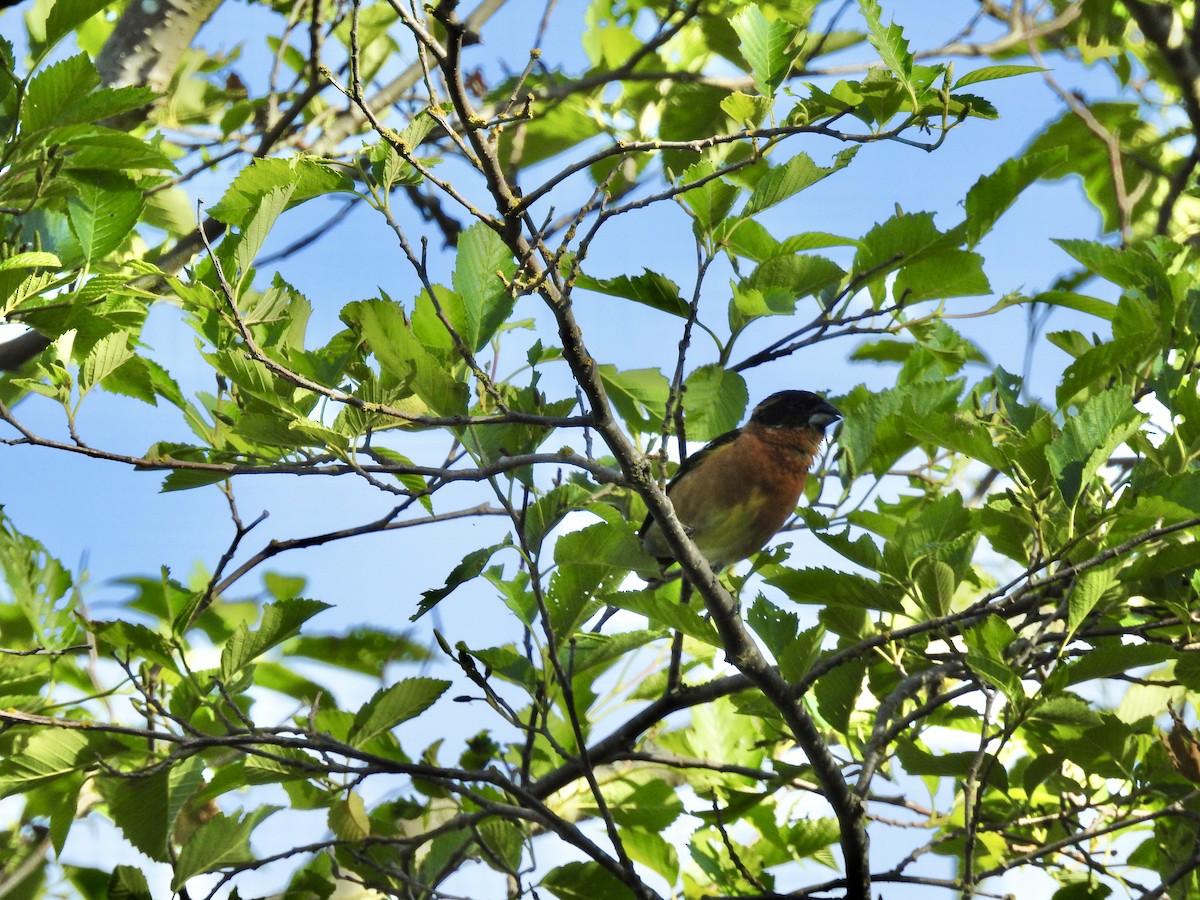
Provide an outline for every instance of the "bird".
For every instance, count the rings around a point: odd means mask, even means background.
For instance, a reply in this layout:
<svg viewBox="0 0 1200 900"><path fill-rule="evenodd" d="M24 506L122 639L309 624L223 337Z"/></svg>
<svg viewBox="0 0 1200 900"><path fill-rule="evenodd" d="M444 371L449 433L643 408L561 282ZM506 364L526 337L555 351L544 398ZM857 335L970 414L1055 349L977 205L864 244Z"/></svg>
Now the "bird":
<svg viewBox="0 0 1200 900"><path fill-rule="evenodd" d="M843 418L839 410L816 393L802 390L787 390L772 394L755 407L746 425L716 437L697 453L688 457L665 490L683 527L715 572L750 556L762 548L794 512L805 485L809 470L825 435L825 428ZM643 548L665 568L675 561L659 523L648 515L638 532Z"/></svg>

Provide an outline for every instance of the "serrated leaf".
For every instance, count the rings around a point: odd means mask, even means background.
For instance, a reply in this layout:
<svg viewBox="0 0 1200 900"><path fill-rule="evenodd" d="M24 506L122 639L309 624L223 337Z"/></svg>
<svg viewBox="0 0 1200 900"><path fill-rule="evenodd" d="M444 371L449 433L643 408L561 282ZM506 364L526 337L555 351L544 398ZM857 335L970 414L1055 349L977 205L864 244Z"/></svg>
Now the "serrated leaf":
<svg viewBox="0 0 1200 900"><path fill-rule="evenodd" d="M98 779L98 787L107 801L109 815L125 837L135 848L157 862L168 862L167 842L170 826L168 803L169 795L169 775L166 768L145 776L125 777L111 777Z"/></svg>
<svg viewBox="0 0 1200 900"><path fill-rule="evenodd" d="M362 797L356 792L350 791L344 799L337 800L330 808L328 816L330 830L339 840L357 842L365 839L371 835L371 826Z"/></svg>
<svg viewBox="0 0 1200 900"><path fill-rule="evenodd" d="M25 268L46 267L57 268L61 266L61 262L55 254L43 251L29 251L16 254L0 261L0 272Z"/></svg>
<svg viewBox="0 0 1200 900"><path fill-rule="evenodd" d="M99 645L109 647L117 651L120 656L128 656L131 650L137 654L169 671L177 671L178 667L171 647L163 636L142 624L118 619L91 623L89 629Z"/></svg>
<svg viewBox="0 0 1200 900"><path fill-rule="evenodd" d="M1045 453L1057 486L1065 502L1073 506L1083 489L1116 448L1135 432L1146 417L1134 408L1131 399L1121 391L1115 389L1093 396L1076 415L1068 417L1061 432L1046 449Z"/></svg>
<svg viewBox="0 0 1200 900"><path fill-rule="evenodd" d="M906 303L914 303L932 299L944 299L967 296L975 296L990 293L991 287L983 268L983 257L969 251L952 249L940 252L906 266L898 273L893 288L893 296L900 298Z"/></svg>
<svg viewBox="0 0 1200 900"><path fill-rule="evenodd" d="M677 599L671 599L647 591L635 593L621 593L605 595L604 599L612 605L646 617L652 626L667 628L684 634L713 647L721 647L720 637L713 623L701 617L694 607L680 604Z"/></svg>
<svg viewBox="0 0 1200 900"><path fill-rule="evenodd" d="M265 819L281 808L273 806L261 806L242 817L240 810L231 815L218 814L202 824L180 850L175 866L171 889L178 892L192 877L203 873L215 871L223 866L252 861L254 857L249 845L250 834Z"/></svg>
<svg viewBox="0 0 1200 900"><path fill-rule="evenodd" d="M1005 78L1046 71L1044 67L1029 65L998 65L996 66L984 66L967 73L956 81L953 85L952 90L985 81Z"/></svg>
<svg viewBox="0 0 1200 900"><path fill-rule="evenodd" d="M914 111L919 105L911 79L913 68L913 58L908 48L908 41L904 38L902 28L893 22L886 27L881 24L882 10L877 0L859 0L860 9L868 27L868 40L877 51L884 65L894 73L908 92Z"/></svg>
<svg viewBox="0 0 1200 900"><path fill-rule="evenodd" d="M852 271L855 275L864 280L874 302L879 304L885 296L885 276L896 269L912 264L937 251L950 248L957 244L936 228L931 213L900 213L870 229L860 240Z"/></svg>
<svg viewBox="0 0 1200 900"><path fill-rule="evenodd" d="M330 608L328 604L311 599L297 598L266 605L263 609L262 618L257 630L252 631L244 624L230 637L222 651L220 673L222 680L227 682L246 665L258 656L295 634L304 622L326 609Z"/></svg>
<svg viewBox="0 0 1200 900"><path fill-rule="evenodd" d="M530 553L536 556L540 552L543 541L547 535L562 519L566 514L582 507L591 496L591 492L580 485L572 483L566 483L557 486L539 498L527 508L522 519L524 538Z"/></svg>
<svg viewBox="0 0 1200 900"><path fill-rule="evenodd" d="M753 80L759 93L765 97L773 97L791 69L795 54L790 48L799 29L782 19L770 22L756 5L745 6L729 21L740 40L741 52L751 67Z"/></svg>
<svg viewBox="0 0 1200 900"><path fill-rule="evenodd" d="M421 714L440 698L451 685L449 681L423 677L417 677L403 680L376 693L357 713L348 736L349 743L360 747L402 723Z"/></svg>
<svg viewBox="0 0 1200 900"><path fill-rule="evenodd" d="M488 818L477 827L477 834L482 843L490 852L484 855L484 860L493 869L507 873L517 871L520 866L526 839L525 833L518 821L498 818Z"/></svg>
<svg viewBox="0 0 1200 900"><path fill-rule="evenodd" d="M994 172L980 177L968 192L965 200L967 247L974 247L989 231L1002 214L1012 205L1023 190L1064 161L1067 155L1067 147L1023 155L1005 161Z"/></svg>
<svg viewBox="0 0 1200 900"><path fill-rule="evenodd" d="M453 281L453 287L463 301L467 333L462 336L473 352L479 352L490 340L511 313L515 302L515 294L507 288L505 282L510 282L516 271L516 264L510 251L496 232L482 223L477 223L459 235Z"/></svg>
<svg viewBox="0 0 1200 900"><path fill-rule="evenodd" d="M707 160L688 167L681 176L683 183L704 182L682 194L680 199L686 208L690 210L694 218L693 230L700 235L712 235L722 226L740 193L739 188L726 182L719 177L711 177L715 171L714 165Z"/></svg>
<svg viewBox="0 0 1200 900"><path fill-rule="evenodd" d="M599 279L584 275L579 276L576 283L578 287L608 295L628 299L660 311L684 318L689 315L689 306L680 295L679 287L670 279L649 269L644 269L642 274L634 277L623 275L610 279Z"/></svg>
<svg viewBox="0 0 1200 900"><path fill-rule="evenodd" d="M23 131L30 132L56 124L65 124L68 110L100 84L100 77L95 67L85 54L81 53L58 62L43 69L28 84L21 107L21 122Z"/></svg>
<svg viewBox="0 0 1200 900"><path fill-rule="evenodd" d="M631 429L650 434L662 433L662 418L671 385L659 369L618 370L612 365L600 365L599 372L607 394L620 415Z"/></svg>
<svg viewBox="0 0 1200 900"><path fill-rule="evenodd" d="M77 28L90 18L104 9L108 4L107 0L56 0L46 16L44 42L44 50L49 50L69 33Z"/></svg>
<svg viewBox="0 0 1200 900"><path fill-rule="evenodd" d="M816 855L825 848L839 841L840 831L837 820L832 818L816 818L814 819L802 819L791 825L787 833L787 843L794 859L801 859Z"/></svg>
<svg viewBox="0 0 1200 900"><path fill-rule="evenodd" d="M125 865L118 865L113 871L107 885L107 900L153 900L153 896L149 888L145 874L141 868Z"/></svg>
<svg viewBox="0 0 1200 900"><path fill-rule="evenodd" d="M287 159L278 158L258 159L240 171L218 204L208 210L209 214L225 224L240 228L257 209L263 197L274 189L292 187L288 205L293 206L313 197L350 188L346 177L329 166L300 156Z"/></svg>
<svg viewBox="0 0 1200 900"><path fill-rule="evenodd" d="M1065 290L1052 290L1038 294L1031 299L1034 302L1071 309L1101 318L1107 321L1111 321L1115 318L1118 307L1111 302Z"/></svg>
<svg viewBox="0 0 1200 900"><path fill-rule="evenodd" d="M71 231L77 241L83 259L89 262L101 259L122 245L133 231L143 207L143 193L129 179L114 173L93 172L84 177L78 173L74 176L75 190L68 203L68 215Z"/></svg>
<svg viewBox="0 0 1200 900"><path fill-rule="evenodd" d="M244 278L252 267L253 263L275 222L288 206L297 185L291 183L270 189L261 196L256 207L249 217L239 237L234 255L234 260L239 279Z"/></svg>
<svg viewBox="0 0 1200 900"><path fill-rule="evenodd" d="M398 390L406 397L409 392L416 393L434 415L457 415L465 412L468 396L467 384L458 380L445 364L431 354L418 339L399 305L389 300L376 298L348 305L343 311L343 319L357 325L383 370L400 384Z"/></svg>
<svg viewBox="0 0 1200 900"><path fill-rule="evenodd" d="M859 148L852 147L837 154L833 165L826 167L818 166L807 154L801 153L784 163L769 170L757 183L741 215L746 218L752 216L783 201L845 167L853 160Z"/></svg>
<svg viewBox="0 0 1200 900"><path fill-rule="evenodd" d="M748 401L748 391L744 378L739 374L726 369L717 363L696 368L686 379L683 400L688 440L707 442L737 427L746 409Z"/></svg>
<svg viewBox="0 0 1200 900"><path fill-rule="evenodd" d="M840 282L845 273L835 262L823 256L784 254L764 260L751 274L744 286L760 291L766 296L777 293L790 300L794 300L817 293ZM768 306L774 305L768 300Z"/></svg>
<svg viewBox="0 0 1200 900"><path fill-rule="evenodd" d="M132 135L105 128L82 125L71 129L70 137L63 135L64 141L70 144L72 151L65 161L67 169L147 170L160 170L177 171L177 167L159 147ZM194 227L194 210L190 210L189 226ZM102 97L104 92L94 96Z"/></svg>
<svg viewBox="0 0 1200 900"><path fill-rule="evenodd" d="M951 610L951 603L956 587L955 571L946 563L938 559L923 560L916 573L916 585L925 608L932 617L940 617L945 615Z"/></svg>
<svg viewBox="0 0 1200 900"><path fill-rule="evenodd" d="M0 798L31 790L46 782L55 780L86 765L92 758L90 735L80 730L66 729L46 729L34 733L18 751L10 753L0 763Z"/></svg>
<svg viewBox="0 0 1200 900"><path fill-rule="evenodd" d="M851 718L862 690L863 682L867 667L866 660L857 659L842 665L828 673L818 680L813 689L813 695L817 702L818 710L834 729L843 734L849 731Z"/></svg>
<svg viewBox="0 0 1200 900"><path fill-rule="evenodd" d="M1068 636L1074 633L1085 620L1105 593L1116 582L1116 571L1113 565L1091 567L1083 573L1074 581L1069 598L1068 621Z"/></svg>
<svg viewBox="0 0 1200 900"><path fill-rule="evenodd" d="M479 576L495 553L509 545L506 541L471 551L458 563L448 576L443 587L422 592L422 598L415 613L410 617L410 621L416 621L464 583Z"/></svg>
<svg viewBox="0 0 1200 900"><path fill-rule="evenodd" d="M799 621L795 613L783 610L768 601L761 593L746 613L747 622L774 656L778 659L782 654L796 639Z"/></svg>
<svg viewBox="0 0 1200 900"><path fill-rule="evenodd" d="M123 332L115 332L98 341L80 366L79 380L81 392L86 392L117 370L135 355L128 345L128 336Z"/></svg>
<svg viewBox="0 0 1200 900"><path fill-rule="evenodd" d="M735 91L721 101L720 107L729 117L742 126L748 128L755 128L766 118L772 107L772 100L767 97L746 94L740 91Z"/></svg>

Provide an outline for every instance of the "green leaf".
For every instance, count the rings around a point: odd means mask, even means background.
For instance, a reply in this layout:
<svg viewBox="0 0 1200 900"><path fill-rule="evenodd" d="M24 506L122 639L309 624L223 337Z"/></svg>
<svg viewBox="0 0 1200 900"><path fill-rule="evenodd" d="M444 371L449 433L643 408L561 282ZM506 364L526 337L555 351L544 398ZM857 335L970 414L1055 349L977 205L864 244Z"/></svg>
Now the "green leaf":
<svg viewBox="0 0 1200 900"><path fill-rule="evenodd" d="M402 390L414 392L437 415L453 415L465 413L468 393L466 384L456 379L446 366L428 351L417 337L399 305L386 299L377 298L347 305L341 316L349 323L357 325L383 370L398 381Z"/></svg>
<svg viewBox="0 0 1200 900"><path fill-rule="evenodd" d="M561 900L633 900L634 896L630 889L606 869L591 860L586 862L571 862L557 867L546 874L541 883L541 887Z"/></svg>
<svg viewBox="0 0 1200 900"><path fill-rule="evenodd" d="M859 148L852 147L837 154L833 166L819 167L807 154L801 153L779 166L772 168L757 183L741 215L745 217L750 217L783 201L845 167L853 160Z"/></svg>
<svg viewBox="0 0 1200 900"><path fill-rule="evenodd" d="M350 182L345 175L329 166L302 156L259 159L240 171L218 204L208 210L209 214L225 224L240 228L258 209L264 197L273 190L291 187L289 208L313 197L350 188Z"/></svg>
<svg viewBox="0 0 1200 900"><path fill-rule="evenodd" d="M1067 154L1067 147L1019 156L1006 161L990 174L982 176L967 193L965 203L967 239L967 246L973 248L989 231L1002 214L1012 205L1023 190L1064 161ZM1035 68L1014 66L1015 69Z"/></svg>
<svg viewBox="0 0 1200 900"><path fill-rule="evenodd" d="M448 576L443 587L422 592L422 598L415 613L410 617L410 621L415 621L421 617L448 596L461 585L479 576L495 553L510 544L507 541L471 551L458 563Z"/></svg>
<svg viewBox="0 0 1200 900"><path fill-rule="evenodd" d="M678 880L680 869L678 854L674 846L656 831L644 831L635 828L622 830L622 839L626 850L632 860L649 868L664 879L668 885L674 885Z"/></svg>
<svg viewBox="0 0 1200 900"><path fill-rule="evenodd" d="M296 187L295 182L272 188L262 195L256 207L249 216L240 234L234 256L234 261L239 278L244 278L249 272L268 235L278 218L288 206ZM239 281L239 295L241 285Z"/></svg>
<svg viewBox="0 0 1200 900"><path fill-rule="evenodd" d="M1024 699L1024 693L1019 679L1006 655L1006 651L1016 638L1016 633L1008 622L998 615L991 615L965 632L963 636L968 648L966 660L971 669L980 675L990 683L1000 687L1011 702L1018 703Z"/></svg>
<svg viewBox="0 0 1200 900"><path fill-rule="evenodd" d="M362 841L371 835L370 821L361 795L354 791L349 791L345 798L337 800L330 808L328 818L330 830L339 839L345 841Z"/></svg>
<svg viewBox="0 0 1200 900"><path fill-rule="evenodd" d="M636 828L661 831L669 827L683 812L683 802L670 782L650 772L633 772L606 783L603 788L603 794L614 820L623 828ZM592 814L598 815L600 810L585 800L582 808Z"/></svg>
<svg viewBox="0 0 1200 900"><path fill-rule="evenodd" d="M539 498L527 508L522 519L524 538L531 554L535 556L540 553L543 540L554 527L570 512L581 508L592 497L592 492L580 485L573 483L565 483L557 486Z"/></svg>
<svg viewBox="0 0 1200 900"><path fill-rule="evenodd" d="M950 612L954 593L957 586L954 569L939 559L925 559L916 569L915 583L924 608L934 618L944 616Z"/></svg>
<svg viewBox="0 0 1200 900"><path fill-rule="evenodd" d="M983 269L983 258L977 254L963 250L946 250L905 266L897 275L893 288L893 296L904 299L907 304L928 300L981 295L991 292L991 287Z"/></svg>
<svg viewBox="0 0 1200 900"><path fill-rule="evenodd" d="M786 254L772 257L763 261L746 280L745 287L760 290L767 299L768 306L774 306L770 298L774 293L792 301L815 293L839 283L845 273L836 263L822 256Z"/></svg>
<svg viewBox="0 0 1200 900"><path fill-rule="evenodd" d="M852 273L865 281L876 305L885 297L885 276L898 268L910 265L935 252L954 247L958 242L937 230L931 213L900 213L874 227L860 239Z"/></svg>
<svg viewBox="0 0 1200 900"><path fill-rule="evenodd" d="M218 814L202 824L180 850L175 866L171 888L174 892L182 889L188 880L199 874L215 871L223 866L253 861L255 856L249 845L250 834L264 820L281 808L273 806L259 806L243 817L240 810L231 815Z"/></svg>
<svg viewBox="0 0 1200 900"><path fill-rule="evenodd" d="M740 193L739 188L726 182L719 177L712 177L716 169L712 162L706 160L687 167L682 176L683 183L704 182L682 194L680 199L686 208L691 211L694 218L693 230L700 236L712 235L722 227Z"/></svg>
<svg viewBox="0 0 1200 900"><path fill-rule="evenodd" d="M737 427L746 409L748 401L748 390L744 379L740 374L728 370L718 364L710 364L694 370L687 378L684 385L683 403L688 440L707 442Z"/></svg>
<svg viewBox="0 0 1200 900"><path fill-rule="evenodd" d="M783 610L768 601L760 594L747 612L746 617L747 622L763 642L777 660L790 645L795 641L798 630L798 617L795 613Z"/></svg>
<svg viewBox="0 0 1200 900"><path fill-rule="evenodd" d="M113 373L135 355L128 345L128 335L124 332L115 332L98 341L80 366L79 384L81 392L86 392Z"/></svg>
<svg viewBox="0 0 1200 900"><path fill-rule="evenodd" d="M1084 486L1090 481L1116 448L1135 432L1146 417L1138 412L1127 394L1116 388L1093 396L1076 415L1068 417L1061 432L1045 450L1055 482L1064 500L1074 506Z"/></svg>
<svg viewBox="0 0 1200 900"><path fill-rule="evenodd" d="M51 253L43 251L29 251L16 254L0 261L0 272L26 268L46 267L57 268L61 266L61 262L57 256Z"/></svg>
<svg viewBox="0 0 1200 900"><path fill-rule="evenodd" d="M618 370L612 365L601 365L598 370L608 398L630 428L645 434L660 434L662 429L662 418L671 385L659 369Z"/></svg>
<svg viewBox="0 0 1200 900"><path fill-rule="evenodd" d="M44 48L48 50L58 43L65 36L76 29L89 19L104 9L108 4L107 0L55 0L46 18L44 40Z"/></svg>
<svg viewBox="0 0 1200 900"><path fill-rule="evenodd" d="M99 260L118 248L128 239L136 224L143 208L143 193L127 178L112 173L92 172L85 177L82 172L74 175L75 191L68 204L68 214L71 231L78 243L82 258L88 262Z"/></svg>
<svg viewBox="0 0 1200 900"><path fill-rule="evenodd" d="M612 296L624 298L682 318L688 318L690 305L681 297L678 286L667 277L645 268L642 274L634 277L623 275L610 279L598 279L582 274L576 279L578 287Z"/></svg>
<svg viewBox="0 0 1200 900"><path fill-rule="evenodd" d="M179 671L172 648L164 637L146 626L139 623L117 619L99 622L89 623L89 628L98 644L106 646L116 651L119 656L128 657L131 651L162 667L168 671Z"/></svg>
<svg viewBox="0 0 1200 900"><path fill-rule="evenodd" d="M953 83L952 91L969 85L985 81L1005 78L1045 71L1044 67L1028 65L998 65L996 66L984 66L969 72Z"/></svg>
<svg viewBox="0 0 1200 900"><path fill-rule="evenodd" d="M221 679L227 682L251 661L263 653L295 634L304 622L326 609L330 608L328 604L314 600L297 598L266 605L263 610L261 623L256 631L251 631L247 625L240 625L222 649L220 671Z"/></svg>
<svg viewBox="0 0 1200 900"><path fill-rule="evenodd" d="M35 732L16 752L10 752L0 763L0 798L14 794L26 792L82 768L93 761L94 752L90 736L81 730L67 729L46 729Z"/></svg>
<svg viewBox="0 0 1200 900"><path fill-rule="evenodd" d="M125 865L118 865L113 871L107 885L107 900L153 900L153 895L150 890L145 874L141 868Z"/></svg>
<svg viewBox="0 0 1200 900"><path fill-rule="evenodd" d="M157 862L168 862L167 841L171 824L169 816L169 773L165 768L144 776L98 778L97 785L107 802L109 815L125 837L138 850Z"/></svg>
<svg viewBox="0 0 1200 900"><path fill-rule="evenodd" d="M516 295L507 288L505 282L510 282L516 271L516 265L510 251L496 232L482 223L477 223L460 234L452 286L463 300L467 321L467 333L462 336L473 352L478 352L486 345L512 312Z"/></svg>
<svg viewBox="0 0 1200 900"><path fill-rule="evenodd" d="M842 572L827 568L815 568L795 569L780 567L766 577L767 584L780 589L795 603L817 605L846 605L857 608L895 613L901 613L904 609L900 590L896 587L853 572Z"/></svg>
<svg viewBox="0 0 1200 900"><path fill-rule="evenodd" d="M1123 288L1135 288L1145 293L1158 294L1154 299L1164 299L1172 294L1171 289L1160 261L1142 247L1120 248L1093 241L1060 239L1054 239L1055 243L1093 273Z"/></svg>
<svg viewBox="0 0 1200 900"><path fill-rule="evenodd" d="M527 837L519 821L497 818L489 818L479 824L476 830L481 842L490 852L484 855L484 861L492 868L498 871L509 873L517 871L520 867Z"/></svg>
<svg viewBox="0 0 1200 900"><path fill-rule="evenodd" d="M72 128L70 136L63 135L64 140L69 140L72 152L65 162L65 166L71 170L88 169L120 170L125 169L178 171L170 159L159 147L132 135L94 126L83 125ZM195 210L191 210L187 225L194 227Z"/></svg>
<svg viewBox="0 0 1200 900"><path fill-rule="evenodd" d="M1111 321L1115 318L1118 307L1111 302L1065 290L1053 290L1040 293L1031 298L1031 302L1039 303L1071 309Z"/></svg>
<svg viewBox="0 0 1200 900"><path fill-rule="evenodd" d="M402 723L419 715L434 704L451 685L451 681L422 677L416 677L403 680L376 693L356 714L347 740L355 746L360 747Z"/></svg>
<svg viewBox="0 0 1200 900"><path fill-rule="evenodd" d="M721 101L720 107L734 121L747 128L755 128L765 119L772 109L772 102L770 98L761 96L749 95L739 91L735 91Z"/></svg>
<svg viewBox="0 0 1200 900"><path fill-rule="evenodd" d="M29 82L21 108L21 123L24 131L30 132L56 124L67 124L71 121L68 113L73 106L100 84L100 77L95 67L85 54L81 53L58 62L42 70Z"/></svg>
<svg viewBox="0 0 1200 900"><path fill-rule="evenodd" d="M902 29L894 21L885 28L881 23L882 10L877 0L859 0L860 9L868 27L868 40L876 49L884 65L894 73L908 92L913 110L918 109L919 103L911 79L913 68L913 58L908 48L908 41L904 38Z"/></svg>
<svg viewBox="0 0 1200 900"><path fill-rule="evenodd" d="M644 552L632 525L617 510L603 504L593 504L588 510L606 520L563 535L554 544L554 558L558 568L551 580L551 588L546 597L551 626L557 634L565 638L573 634L589 613L587 603L598 598L598 594L614 588L631 570L647 574L658 572L658 566Z"/></svg>
<svg viewBox="0 0 1200 900"><path fill-rule="evenodd" d="M773 22L767 19L757 5L747 5L731 18L730 23L740 39L742 53L751 67L753 80L759 93L765 97L773 97L791 69L795 54L790 48L798 32L796 27L781 18Z"/></svg>
<svg viewBox="0 0 1200 900"><path fill-rule="evenodd" d="M793 859L803 859L817 855L823 850L839 840L840 832L837 820L832 818L810 818L800 820L792 824L787 832L787 844Z"/></svg>
<svg viewBox="0 0 1200 900"><path fill-rule="evenodd" d="M1072 635L1085 620L1103 596L1116 581L1116 567L1112 565L1104 565L1091 568L1082 573L1075 581L1069 597L1068 636Z"/></svg>
<svg viewBox="0 0 1200 900"><path fill-rule="evenodd" d="M819 679L813 689L819 712L833 728L843 735L849 732L851 718L862 690L864 677L867 669L867 660L861 659L852 660L827 673Z"/></svg>
<svg viewBox="0 0 1200 900"><path fill-rule="evenodd" d="M680 604L677 599L670 599L649 591L637 592L624 592L606 595L604 599L611 605L645 616L652 625L677 631L713 647L721 647L720 637L714 625L702 617L693 606Z"/></svg>

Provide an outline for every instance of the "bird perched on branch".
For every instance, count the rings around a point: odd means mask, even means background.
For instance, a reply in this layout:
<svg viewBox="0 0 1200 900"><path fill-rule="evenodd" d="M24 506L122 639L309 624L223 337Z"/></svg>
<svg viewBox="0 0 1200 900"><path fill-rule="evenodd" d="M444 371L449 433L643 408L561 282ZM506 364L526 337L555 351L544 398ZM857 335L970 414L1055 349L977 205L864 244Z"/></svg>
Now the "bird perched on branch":
<svg viewBox="0 0 1200 900"><path fill-rule="evenodd" d="M665 489L678 518L712 568L717 571L760 550L794 512L814 458L823 439L825 428L842 417L838 410L819 395L806 391L790 390L771 395L755 407L748 424L718 437L686 460ZM658 523L649 515L639 531L644 549L665 567L675 558Z"/></svg>

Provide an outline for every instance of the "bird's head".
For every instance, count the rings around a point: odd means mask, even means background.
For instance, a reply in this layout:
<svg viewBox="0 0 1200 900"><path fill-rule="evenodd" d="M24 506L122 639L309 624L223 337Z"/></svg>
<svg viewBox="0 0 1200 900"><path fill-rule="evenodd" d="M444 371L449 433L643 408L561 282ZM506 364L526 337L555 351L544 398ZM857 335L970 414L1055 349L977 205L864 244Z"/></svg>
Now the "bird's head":
<svg viewBox="0 0 1200 900"><path fill-rule="evenodd" d="M766 398L755 407L750 419L751 423L767 428L809 428L821 432L829 425L842 418L838 409L815 393L799 390L789 390L776 393Z"/></svg>

